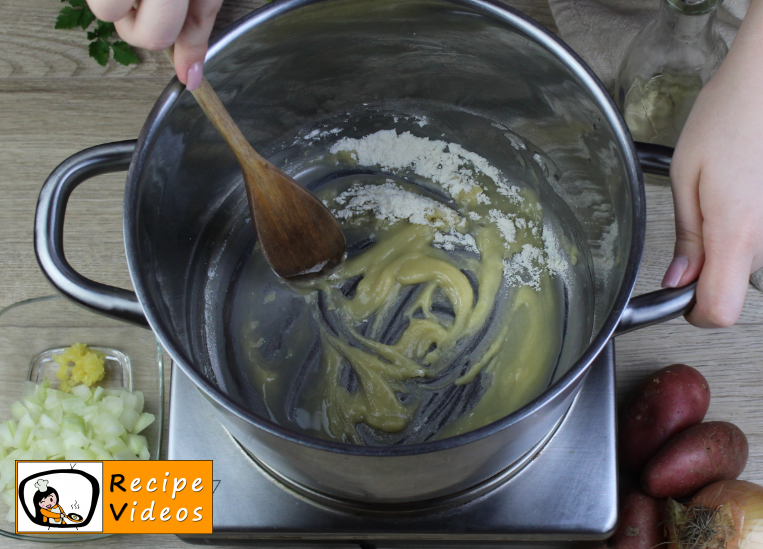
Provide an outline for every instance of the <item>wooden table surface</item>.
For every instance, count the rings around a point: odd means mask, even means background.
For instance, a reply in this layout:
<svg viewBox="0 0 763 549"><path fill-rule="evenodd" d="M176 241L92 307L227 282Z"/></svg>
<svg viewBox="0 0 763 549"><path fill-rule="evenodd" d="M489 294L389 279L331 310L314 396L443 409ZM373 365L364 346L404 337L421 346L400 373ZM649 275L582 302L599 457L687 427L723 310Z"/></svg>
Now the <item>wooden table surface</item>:
<svg viewBox="0 0 763 549"><path fill-rule="evenodd" d="M41 184L58 163L79 150L101 143L136 138L152 105L173 74L162 52L140 52L141 64L124 68L111 62L103 69L87 56L87 42L82 31L53 30L60 3L55 0L0 0L0 164L0 308L28 298L54 293L37 266L32 243L34 209ZM742 478L763 484L763 401L763 294L750 288L742 318L736 326L722 330L696 330L681 319L626 335L617 339L618 391L622 397L650 371L678 361L698 367L709 380L713 395L708 418L733 421L747 433L750 443L750 460ZM109 284L131 288L123 248L121 220L124 173L99 177L73 192L65 225L65 248L71 264L84 275ZM669 188L652 183L647 184L648 222L646 248L636 293L656 289L670 260L674 236L672 204ZM97 547L180 547L184 544L174 536L140 536L114 536L94 543ZM261 0L226 0L216 26L216 31L263 4ZM507 1L551 29L556 29L546 0L511 0ZM0 544L4 548L29 547L29 542L3 539Z"/></svg>

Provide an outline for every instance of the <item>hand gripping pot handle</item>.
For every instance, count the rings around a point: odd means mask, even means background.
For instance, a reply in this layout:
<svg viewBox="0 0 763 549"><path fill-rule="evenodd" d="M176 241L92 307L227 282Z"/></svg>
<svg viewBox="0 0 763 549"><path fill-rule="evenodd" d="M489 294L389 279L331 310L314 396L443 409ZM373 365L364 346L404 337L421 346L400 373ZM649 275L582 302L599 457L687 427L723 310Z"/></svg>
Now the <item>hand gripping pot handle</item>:
<svg viewBox="0 0 763 549"><path fill-rule="evenodd" d="M128 169L136 144L135 140L100 145L81 151L62 162L50 175L44 184L39 195L35 218L34 239L36 257L43 272L52 284L64 295L77 303L104 315L142 326L149 326L134 292L92 281L75 271L65 258L63 246L63 233L66 208L71 193L78 185L88 179L99 175Z"/></svg>
<svg viewBox="0 0 763 549"><path fill-rule="evenodd" d="M631 299L622 313L619 323L614 332L615 336L672 319L690 312L695 303L695 294L696 282L681 288L657 290ZM673 148L648 143L636 142L635 145L640 164L644 173L668 177L673 153Z"/></svg>
<svg viewBox="0 0 763 549"><path fill-rule="evenodd" d="M63 247L63 232L65 212L69 196L78 185L88 179L99 175L128 169L136 144L135 140L105 144L87 149L72 156L60 164L50 175L43 186L39 196L36 214L34 236L36 256L43 272L54 286L68 298L97 312L117 319L144 326L148 325L136 296L133 292L93 281L76 272L65 258ZM695 283L683 288L659 290L631 299L621 317L614 335L619 335L639 328L672 319L689 311L694 303ZM647 173L668 176L672 149L656 145L637 143L636 147L643 170Z"/></svg>

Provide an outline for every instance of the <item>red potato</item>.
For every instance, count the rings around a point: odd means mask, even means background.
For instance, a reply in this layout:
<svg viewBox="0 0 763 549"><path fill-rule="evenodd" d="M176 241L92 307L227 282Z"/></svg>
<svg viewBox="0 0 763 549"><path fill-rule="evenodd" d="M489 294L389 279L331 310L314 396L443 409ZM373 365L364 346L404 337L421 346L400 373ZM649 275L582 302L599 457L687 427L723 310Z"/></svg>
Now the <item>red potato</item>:
<svg viewBox="0 0 763 549"><path fill-rule="evenodd" d="M648 377L624 412L620 424L620 464L628 471L638 473L649 460L663 445L668 439L691 426L701 423L709 407L710 393L706 379L699 371L687 365L675 364L655 372Z"/></svg>
<svg viewBox="0 0 763 549"><path fill-rule="evenodd" d="M645 466L641 478L642 485L646 493L654 497L663 498L681 498L690 496L706 486L717 481L735 479L741 474L747 462L748 454L748 441L743 432L732 423L715 421L696 425L679 433L664 445Z"/></svg>
<svg viewBox="0 0 763 549"><path fill-rule="evenodd" d="M620 505L620 518L618 527L608 544L612 549L652 549L659 546L665 542L664 529L662 524L665 505L664 501L649 496L639 491L635 491L628 494L622 501Z"/></svg>

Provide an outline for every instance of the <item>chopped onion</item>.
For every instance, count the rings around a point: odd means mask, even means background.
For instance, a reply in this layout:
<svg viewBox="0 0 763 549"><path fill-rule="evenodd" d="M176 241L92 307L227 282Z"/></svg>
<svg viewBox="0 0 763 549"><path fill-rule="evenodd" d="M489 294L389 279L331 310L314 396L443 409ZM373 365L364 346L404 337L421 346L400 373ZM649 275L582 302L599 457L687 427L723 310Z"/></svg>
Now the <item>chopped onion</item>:
<svg viewBox="0 0 763 549"><path fill-rule="evenodd" d="M71 392L73 394L80 398L83 401L87 401L91 395L91 391L88 386L84 385L85 384L82 384L72 387Z"/></svg>
<svg viewBox="0 0 763 549"><path fill-rule="evenodd" d="M91 388L84 385L71 386L71 393L51 389L47 380L43 384L25 383L21 399L10 406L12 418L0 424L0 500L4 501L10 496L11 511L7 516L14 520L13 507L16 460L68 460L72 461L121 459L128 460L148 460L150 456L146 437L138 434L155 421L153 414L143 412L144 396L140 391L131 392L120 389Z"/></svg>
<svg viewBox="0 0 763 549"><path fill-rule="evenodd" d="M60 424L55 421L49 416L43 412L39 419L39 424L42 428L57 432L60 430Z"/></svg>
<svg viewBox="0 0 763 549"><path fill-rule="evenodd" d="M134 428L136 423L139 418L139 413L134 410L134 409L125 407L122 411L118 419L127 431L132 431Z"/></svg>
<svg viewBox="0 0 763 549"><path fill-rule="evenodd" d="M0 446L7 448L11 447L14 436L15 428L15 423L13 420L9 420L0 426Z"/></svg>
<svg viewBox="0 0 763 549"><path fill-rule="evenodd" d="M107 442L104 444L105 450L113 454L122 452L129 449L126 444L121 438L117 438Z"/></svg>
<svg viewBox="0 0 763 549"><path fill-rule="evenodd" d="M132 433L137 434L143 431L143 430L154 422L155 418L152 414L144 412L140 414L132 431Z"/></svg>
<svg viewBox="0 0 763 549"><path fill-rule="evenodd" d="M62 408L65 414L82 416L84 409L86 406L86 401L82 400L79 398L68 398L61 401Z"/></svg>
<svg viewBox="0 0 763 549"><path fill-rule="evenodd" d="M2 494L1 498L3 502L4 503L9 506L13 506L15 495L13 489L9 489L11 490L5 490Z"/></svg>
<svg viewBox="0 0 763 549"><path fill-rule="evenodd" d="M99 409L104 412L108 412L114 416L119 416L124 406L122 399L117 396L109 396L104 397L98 405Z"/></svg>

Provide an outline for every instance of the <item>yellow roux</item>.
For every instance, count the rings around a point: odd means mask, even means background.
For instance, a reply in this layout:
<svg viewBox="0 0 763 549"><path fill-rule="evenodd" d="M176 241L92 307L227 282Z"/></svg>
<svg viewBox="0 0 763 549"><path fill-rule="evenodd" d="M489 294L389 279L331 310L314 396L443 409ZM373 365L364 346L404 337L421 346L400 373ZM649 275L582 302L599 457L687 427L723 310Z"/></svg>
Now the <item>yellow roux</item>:
<svg viewBox="0 0 763 549"><path fill-rule="evenodd" d="M439 360L460 340L480 330L488 319L503 278L504 247L497 230L492 227L478 227L475 236L482 261L475 264L480 298L474 302L474 292L466 276L456 267L448 254L431 246L435 229L426 226L406 225L344 265L339 272L339 281L364 274L352 299L346 299L340 292L333 292L326 278L313 283L329 296L329 308L335 309L349 327L371 317L405 285L425 284L419 296L405 310L409 325L394 345L385 345L351 331L353 338L370 351L364 351L321 328L322 351L320 384L315 392L327 415L330 434L357 439L355 425L362 422L381 431L398 432L408 425L416 410L414 406L402 404L396 393L407 391L403 382L411 378L437 375L447 363ZM540 393L548 379L549 367L558 354L558 346L548 339L554 332L550 327L557 324L554 292L546 290L549 276L544 274L539 292L525 285L515 291L508 313L501 318L497 338L455 383L471 383L486 366L491 378L488 388L475 408L439 435L450 436L469 431L503 417ZM445 325L431 310L433 293L438 288L447 296L455 313L453 324ZM358 377L358 388L352 395L338 382L344 359L350 362ZM412 314L420 308L425 318L414 318ZM434 343L437 350L427 353Z"/></svg>
<svg viewBox="0 0 763 549"><path fill-rule="evenodd" d="M547 268L543 267L537 285L507 284L504 273L505 262L529 244L543 250L545 245L539 230L531 231L531 226L542 227L543 215L534 192L524 189L521 205L490 192L490 205L481 204L469 197L461 197L459 213L463 215L459 231L473 235L479 254L449 253L432 245L438 226L412 224L405 220L391 222L365 218L376 239L374 245L354 256L332 272L292 288L302 295L318 320L318 292L322 293L329 311L340 321L346 332L334 333L319 320L321 352L319 369L300 396L299 407L311 415L309 433L336 440L362 443L356 425L363 423L378 431L396 433L408 427L417 411L420 398L401 399L399 395L416 394L412 387L418 382L436 377L450 365L461 340L475 335L491 321L490 340L478 345L479 356L472 356L468 369L450 382L459 385L482 382L482 396L470 410L446 424L436 435L437 439L467 432L502 418L539 395L548 384L561 347L560 292ZM400 292L413 285L423 285L403 313L409 323L394 344L386 345L374 339L390 307L398 307ZM269 409L282 404L271 400L288 381L278 374L288 369L256 357L251 363L253 380ZM512 242L508 242L488 213L493 209L536 221L528 227L520 225ZM436 293L446 296L455 314L451 322L435 314L432 309ZM355 371L358 386L350 393L339 380L347 363ZM339 290L345 281L363 276L350 299ZM255 331L248 353L256 355L261 341ZM477 280L477 295L462 269L473 273ZM491 319L500 292L506 292L503 305ZM371 324L362 335L354 328L370 319Z"/></svg>

